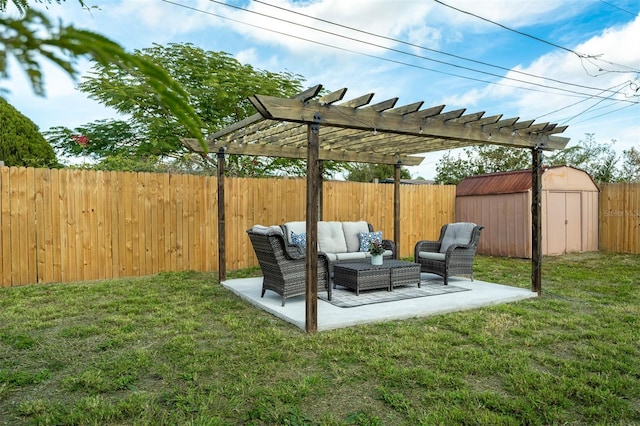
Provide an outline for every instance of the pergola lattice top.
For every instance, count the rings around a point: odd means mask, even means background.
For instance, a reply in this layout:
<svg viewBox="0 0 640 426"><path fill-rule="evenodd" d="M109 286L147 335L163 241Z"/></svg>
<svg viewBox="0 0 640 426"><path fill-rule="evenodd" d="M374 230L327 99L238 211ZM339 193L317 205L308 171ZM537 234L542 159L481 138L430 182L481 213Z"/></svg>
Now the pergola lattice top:
<svg viewBox="0 0 640 426"><path fill-rule="evenodd" d="M552 150L565 148L570 138L555 136L565 131L567 127L545 122L534 124L534 120L520 121L519 117L503 119L501 114L484 117L484 112L465 114L465 109L443 112L445 104L420 110L424 102L395 107L398 97L372 104L373 93L341 102L347 92L345 88L319 97L322 85L317 85L289 99L255 94L248 99L259 112L206 138L208 151L235 154L297 158L307 158L308 125L321 127L319 159L352 162L363 162L385 164L418 165L424 159L417 154L481 144L491 144L513 147ZM187 139L183 142L195 152L204 152L203 148L195 139Z"/></svg>

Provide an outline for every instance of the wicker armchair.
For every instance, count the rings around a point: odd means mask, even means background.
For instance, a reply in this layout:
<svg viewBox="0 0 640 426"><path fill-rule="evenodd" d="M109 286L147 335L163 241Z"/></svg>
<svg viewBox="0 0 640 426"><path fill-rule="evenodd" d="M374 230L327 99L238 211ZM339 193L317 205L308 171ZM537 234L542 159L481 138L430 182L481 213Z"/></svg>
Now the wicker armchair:
<svg viewBox="0 0 640 426"><path fill-rule="evenodd" d="M473 262L483 226L468 222L460 222L442 226L439 240L435 241L422 240L417 243L414 250L414 262L421 264L421 272L434 273L444 278L444 285L448 285L449 276L469 275L473 282Z"/></svg>
<svg viewBox="0 0 640 426"><path fill-rule="evenodd" d="M247 231L263 274L262 298L267 290L271 290L281 295L283 307L287 298L304 294L306 290L306 266L304 249L297 246L286 244L281 229L277 227L255 227ZM331 299L331 289L328 270L328 259L322 254L318 255L318 291L326 290L330 301Z"/></svg>

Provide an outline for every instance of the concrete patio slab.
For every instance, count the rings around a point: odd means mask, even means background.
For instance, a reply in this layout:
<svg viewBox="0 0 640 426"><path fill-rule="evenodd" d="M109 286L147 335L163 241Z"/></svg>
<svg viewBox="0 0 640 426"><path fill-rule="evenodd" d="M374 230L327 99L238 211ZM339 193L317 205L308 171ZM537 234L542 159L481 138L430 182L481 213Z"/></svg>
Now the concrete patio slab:
<svg viewBox="0 0 640 426"><path fill-rule="evenodd" d="M338 307L319 299L318 304L318 331L328 330L370 323L436 315L528 299L537 297L537 293L530 290L476 280L472 281L465 278L453 277L448 280L451 285L466 288L470 291L409 299L345 308ZM305 326L305 296L300 296L287 299L285 306L281 306L281 297L274 292L268 290L262 299L261 290L262 277L249 278L222 281L223 286L255 306L268 312L304 330ZM421 279L426 280L435 278L435 275L422 273Z"/></svg>

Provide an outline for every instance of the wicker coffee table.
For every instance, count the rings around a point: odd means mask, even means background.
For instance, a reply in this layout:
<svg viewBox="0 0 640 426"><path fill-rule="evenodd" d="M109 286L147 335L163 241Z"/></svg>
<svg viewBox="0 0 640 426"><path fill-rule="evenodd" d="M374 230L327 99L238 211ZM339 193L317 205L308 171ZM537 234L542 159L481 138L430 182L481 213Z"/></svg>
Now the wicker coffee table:
<svg viewBox="0 0 640 426"><path fill-rule="evenodd" d="M397 260L386 260L385 258L383 265L371 265L369 260L357 262L339 263L334 266L334 274L333 278L334 286L339 285L356 291L356 295L359 295L360 290L385 289L392 291L394 287L417 284L420 288L420 265L416 263Z"/></svg>

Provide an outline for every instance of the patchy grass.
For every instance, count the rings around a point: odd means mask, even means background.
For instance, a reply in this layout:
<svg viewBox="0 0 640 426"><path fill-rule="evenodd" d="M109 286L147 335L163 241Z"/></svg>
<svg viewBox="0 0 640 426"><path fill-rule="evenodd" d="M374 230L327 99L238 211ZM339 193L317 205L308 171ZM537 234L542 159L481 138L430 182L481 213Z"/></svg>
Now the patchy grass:
<svg viewBox="0 0 640 426"><path fill-rule="evenodd" d="M176 425L280 424L295 425L571 424L640 425L640 256L595 253L544 258L542 298L451 314L341 329L310 335L244 302L220 286L215 275L189 272L165 273L150 277L71 284L41 285L0 289L0 424L130 425L141 424ZM476 277L488 281L530 287L531 265L529 260L477 257ZM252 276L259 270L236 271L229 276Z"/></svg>

